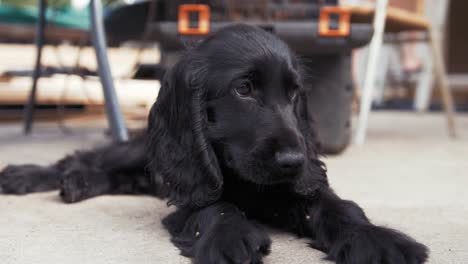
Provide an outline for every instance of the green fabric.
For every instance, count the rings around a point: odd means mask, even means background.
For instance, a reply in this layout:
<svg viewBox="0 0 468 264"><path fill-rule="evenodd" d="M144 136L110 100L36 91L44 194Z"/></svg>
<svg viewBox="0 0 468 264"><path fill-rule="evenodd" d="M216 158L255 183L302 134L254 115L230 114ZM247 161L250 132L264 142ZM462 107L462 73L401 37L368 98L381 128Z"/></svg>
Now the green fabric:
<svg viewBox="0 0 468 264"><path fill-rule="evenodd" d="M65 8L55 9L47 9L46 14L47 22L56 26L61 27L83 29L89 29L89 12L87 8L82 10L76 10L70 7ZM28 7L20 8L11 6L3 4L4 5L0 4L0 23L24 24L28 25L35 24L37 20L38 16L38 12L37 8L26 8Z"/></svg>

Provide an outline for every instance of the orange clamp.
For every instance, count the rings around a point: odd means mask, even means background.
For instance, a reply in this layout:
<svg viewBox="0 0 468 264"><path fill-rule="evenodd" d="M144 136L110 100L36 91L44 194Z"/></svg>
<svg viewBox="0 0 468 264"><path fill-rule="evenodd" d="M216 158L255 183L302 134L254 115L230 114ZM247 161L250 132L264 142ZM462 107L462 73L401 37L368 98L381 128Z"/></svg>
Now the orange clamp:
<svg viewBox="0 0 468 264"><path fill-rule="evenodd" d="M319 35L327 37L344 37L349 36L350 32L350 22L351 14L350 9L346 7L332 6L327 6L321 8L319 19ZM331 14L335 14L339 15L338 29L330 29L330 24Z"/></svg>
<svg viewBox="0 0 468 264"><path fill-rule="evenodd" d="M179 6L178 15L178 30L179 34L186 35L201 35L208 34L210 30L210 9L208 5L198 4L184 4ZM198 13L198 27L190 27L190 13L194 13Z"/></svg>

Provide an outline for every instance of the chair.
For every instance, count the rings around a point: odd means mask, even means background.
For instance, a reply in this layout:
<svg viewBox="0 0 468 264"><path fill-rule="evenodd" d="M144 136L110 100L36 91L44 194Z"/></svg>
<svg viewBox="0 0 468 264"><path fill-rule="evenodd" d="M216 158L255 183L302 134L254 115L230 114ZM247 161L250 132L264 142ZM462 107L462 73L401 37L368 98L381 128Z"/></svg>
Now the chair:
<svg viewBox="0 0 468 264"><path fill-rule="evenodd" d="M102 6L100 0L90 0L91 29L92 39L98 65L98 71L104 94L106 110L111 129L113 140L122 142L128 140L128 134L124 122L123 117L115 90L109 65L107 56L106 41L104 30L102 14ZM24 130L26 134L31 132L34 113L34 109L36 100L37 84L41 74L41 65L42 49L44 44L44 40L46 21L45 14L47 6L47 0L39 0L39 13L36 34L36 46L37 52L34 72L32 86L28 102L25 108L25 121Z"/></svg>
<svg viewBox="0 0 468 264"><path fill-rule="evenodd" d="M435 24L431 24L424 14L424 9L425 5L424 0L417 0L417 9L416 13L407 11L393 7L388 7L388 0L375 0L375 7L369 6L359 6L351 7L352 21L369 22L373 20L374 28L374 35L369 48L369 55L366 67L364 81L360 110L355 137L355 144L362 145L365 141L367 125L372 103L372 95L375 88L377 63L383 43L383 34L393 34L411 31L419 31L425 33L422 40L428 43L431 53L434 69L435 85L440 89L445 113L447 118L448 132L451 137L455 137L454 110L453 100L449 88L446 74L446 70L441 48L442 30L443 23ZM446 17L448 1L439 1L442 6L439 10ZM426 97L429 92L426 90Z"/></svg>

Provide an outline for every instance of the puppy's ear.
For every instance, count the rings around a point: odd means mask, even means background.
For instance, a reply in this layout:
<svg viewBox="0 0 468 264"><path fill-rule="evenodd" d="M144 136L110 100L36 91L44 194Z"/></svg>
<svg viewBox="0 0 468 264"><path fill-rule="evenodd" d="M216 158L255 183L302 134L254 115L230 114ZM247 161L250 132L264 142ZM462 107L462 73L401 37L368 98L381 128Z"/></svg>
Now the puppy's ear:
<svg viewBox="0 0 468 264"><path fill-rule="evenodd" d="M314 129L314 121L310 115L308 110L307 99L305 91L301 91L298 97L295 107L295 112L299 127L304 139L306 148L306 156L307 156L303 174L295 183L294 190L301 195L313 195L316 190L320 188L328 185L326 170L325 164L318 159L321 153L320 144L318 141L317 135Z"/></svg>
<svg viewBox="0 0 468 264"><path fill-rule="evenodd" d="M205 106L206 84L206 63L197 62L189 57L185 57L167 73L163 82L156 102L151 109L148 126L150 165L153 175L159 174L169 189L169 203L179 206L202 207L216 201L220 197L222 190L222 178L218 162L211 146L207 142L205 135L207 120Z"/></svg>

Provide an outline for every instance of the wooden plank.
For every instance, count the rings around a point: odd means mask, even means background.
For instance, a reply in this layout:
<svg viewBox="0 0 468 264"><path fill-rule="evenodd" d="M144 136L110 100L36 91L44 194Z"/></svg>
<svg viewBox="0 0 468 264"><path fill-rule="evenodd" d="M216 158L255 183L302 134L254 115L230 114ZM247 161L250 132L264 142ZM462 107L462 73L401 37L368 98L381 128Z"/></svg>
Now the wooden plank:
<svg viewBox="0 0 468 264"><path fill-rule="evenodd" d="M90 42L87 31L82 30L78 29L67 28L48 26L45 32L45 37L48 43L60 43L66 41L77 43L83 42L88 43ZM33 42L35 38L35 26L33 25L2 24L0 24L0 39L5 40L25 42Z"/></svg>
<svg viewBox="0 0 468 264"><path fill-rule="evenodd" d="M36 109L34 121L56 121L62 119L66 120L75 119L81 119L85 118L88 119L105 118L105 112L104 107L92 107L88 106L81 109L66 109L62 110L54 109ZM20 108L14 109L6 109L0 108L0 122L21 122L24 118L24 110Z"/></svg>
<svg viewBox="0 0 468 264"><path fill-rule="evenodd" d="M103 106L104 102L101 85L97 78L92 78L84 80L76 76L54 75L53 77L40 79L37 96L37 103L45 105L67 104ZM123 112L144 111L148 111L155 100L159 90L159 81L135 80L117 80L115 82L116 89ZM31 83L31 78L27 77L15 77L6 82L0 82L0 104L8 105L21 104L25 103L29 94Z"/></svg>
<svg viewBox="0 0 468 264"><path fill-rule="evenodd" d="M92 71L96 71L96 61L93 47L85 47L78 53L78 48L70 45L61 45L56 48L47 44L43 50L43 57L42 61L44 66L55 66L59 67L62 65L70 67L75 67L77 56L80 55L80 65ZM34 45L4 44L0 44L0 76L5 72L13 70L32 70L35 57L35 49ZM118 48L108 48L109 61L114 78L118 78L124 76L128 76L132 71L137 58L138 50L132 47L122 47ZM147 49L142 53L141 58L143 63L158 63L160 56L160 52L156 49Z"/></svg>

